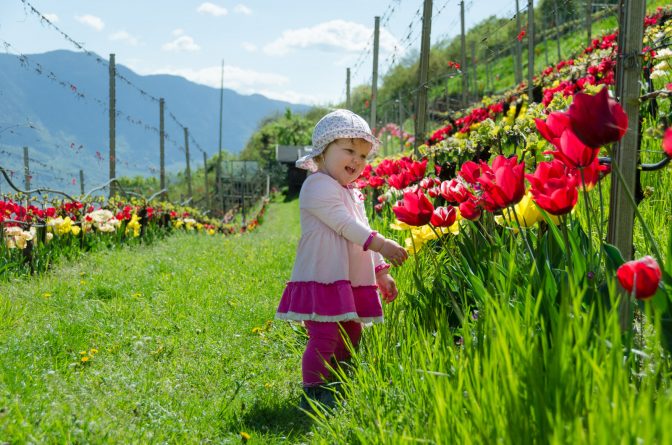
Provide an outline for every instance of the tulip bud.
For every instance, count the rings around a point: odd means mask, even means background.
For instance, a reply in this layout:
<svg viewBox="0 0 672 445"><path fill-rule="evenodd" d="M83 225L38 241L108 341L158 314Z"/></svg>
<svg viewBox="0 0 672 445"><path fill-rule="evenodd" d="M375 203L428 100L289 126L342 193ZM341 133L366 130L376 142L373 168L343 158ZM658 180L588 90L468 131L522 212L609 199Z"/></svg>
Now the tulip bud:
<svg viewBox="0 0 672 445"><path fill-rule="evenodd" d="M646 300L652 297L656 292L658 288L662 274L660 268L655 259L650 256L646 256L641 259L627 262L620 266L617 271L617 278L624 289L630 294L634 294L635 298L642 300Z"/></svg>

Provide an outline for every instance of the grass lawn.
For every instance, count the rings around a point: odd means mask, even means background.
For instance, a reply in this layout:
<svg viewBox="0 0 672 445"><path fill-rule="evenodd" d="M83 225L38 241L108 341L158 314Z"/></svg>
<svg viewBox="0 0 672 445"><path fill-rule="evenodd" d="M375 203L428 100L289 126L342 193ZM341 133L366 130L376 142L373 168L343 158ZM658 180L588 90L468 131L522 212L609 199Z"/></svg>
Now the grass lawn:
<svg viewBox="0 0 672 445"><path fill-rule="evenodd" d="M263 225L256 232L231 237L179 234L155 245L100 252L84 256L80 262L62 264L46 275L0 284L0 443L240 443L242 431L251 435L251 443L299 442L310 441L311 420L296 408L299 396L301 340L286 323L270 324L285 281L289 278L299 234L298 206L295 202L271 204Z"/></svg>

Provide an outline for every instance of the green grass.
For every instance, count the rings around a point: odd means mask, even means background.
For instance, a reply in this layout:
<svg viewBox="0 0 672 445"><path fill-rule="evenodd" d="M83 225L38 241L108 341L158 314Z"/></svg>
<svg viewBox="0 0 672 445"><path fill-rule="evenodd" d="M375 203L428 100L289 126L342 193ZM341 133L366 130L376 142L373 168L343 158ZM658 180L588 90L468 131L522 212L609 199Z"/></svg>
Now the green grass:
<svg viewBox="0 0 672 445"><path fill-rule="evenodd" d="M427 250L395 272L401 296L388 308L385 328L368 331L356 358L353 376L344 376L348 406L338 417L321 419L316 435L324 443L400 444L423 443L533 444L538 443L672 443L672 433L666 426L672 422L672 364L668 351L662 350L658 333L662 330L660 316L648 303L636 318L634 336L621 333L618 321L616 279L608 276L604 288L595 288L586 277L586 266L591 263L584 250L573 247L569 271L562 258L558 264L549 254L539 275L519 238L494 229L489 232L495 244L470 253L471 237L468 227L460 237L448 237L448 250L435 244L433 252ZM473 301L471 308L479 311L463 325L451 329L448 292L452 292L459 301ZM664 204L653 198L640 205L646 221L660 221L659 211L670 208L670 197L662 197ZM669 169L654 176L663 191L672 186ZM636 239L638 256L648 252L642 239ZM386 219L377 220L377 230L385 234ZM656 235L669 230L669 222L655 229ZM431 256L435 256L442 267L438 271ZM420 273L415 277L416 260Z"/></svg>
<svg viewBox="0 0 672 445"><path fill-rule="evenodd" d="M290 273L299 232L297 204L272 204L263 226L249 234L229 237L181 234L151 246L119 249L86 255L81 263L64 263L43 276L0 284L0 442L21 443L238 443L241 430L252 435L254 443L294 442L304 440L311 421L295 408L300 386L300 349L291 347L295 338L288 324L270 324L280 295ZM93 358L82 365L80 351Z"/></svg>
<svg viewBox="0 0 672 445"><path fill-rule="evenodd" d="M366 330L353 370L343 377L348 404L332 416L312 419L296 408L300 385L300 358L304 343L303 334L286 323L270 322L291 267L299 232L297 202L271 204L263 225L255 232L229 237L180 234L150 246L91 253L80 264L64 263L46 275L0 284L0 441L20 443L239 443L241 430L252 435L251 443L671 443L672 393L670 368L650 331L634 344L619 334L616 316L604 305L586 305L576 296L586 291L559 278L555 285L565 305L550 318L543 313L553 307L552 291L536 289L524 251L513 243L483 261L479 269L470 270L452 237L450 255L440 257L448 268L439 276L426 255L419 257L423 284L414 279L415 258L394 272L402 294L395 303L386 306L386 324ZM446 280L456 283L459 295L478 295L479 315L460 328L451 328L437 284ZM376 227L384 233L387 220L375 219ZM659 186L669 188L670 175L664 175ZM82 365L80 351L93 358ZM645 211L646 218L654 215L657 207ZM612 305L615 283L612 279L610 293Z"/></svg>

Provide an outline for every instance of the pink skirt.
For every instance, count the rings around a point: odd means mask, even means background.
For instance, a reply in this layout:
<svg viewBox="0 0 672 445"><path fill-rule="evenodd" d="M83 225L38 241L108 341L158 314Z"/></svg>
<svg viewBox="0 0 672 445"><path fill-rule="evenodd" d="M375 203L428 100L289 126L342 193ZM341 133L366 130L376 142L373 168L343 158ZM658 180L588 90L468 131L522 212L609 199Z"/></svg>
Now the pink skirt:
<svg viewBox="0 0 672 445"><path fill-rule="evenodd" d="M311 281L307 282L300 281L294 282L288 282L281 299L276 315L277 319L301 321L310 320L328 322L336 322L353 320L368 324L383 322L382 308L376 285L360 286L352 286L349 280L341 280L328 284Z"/></svg>

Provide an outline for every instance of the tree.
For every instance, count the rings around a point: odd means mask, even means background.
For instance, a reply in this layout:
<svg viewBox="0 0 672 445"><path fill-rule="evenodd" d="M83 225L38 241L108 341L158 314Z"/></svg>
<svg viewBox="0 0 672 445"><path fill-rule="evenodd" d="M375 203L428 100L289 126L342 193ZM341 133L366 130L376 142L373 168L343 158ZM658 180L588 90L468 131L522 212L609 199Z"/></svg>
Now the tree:
<svg viewBox="0 0 672 445"><path fill-rule="evenodd" d="M283 115L276 115L266 118L261 122L258 130L253 134L240 154L240 160L257 160L261 168L268 170L275 162L275 145L289 145L306 146L311 144L312 131L318 119L327 113L326 109L314 109L305 115L295 114L288 109Z"/></svg>

